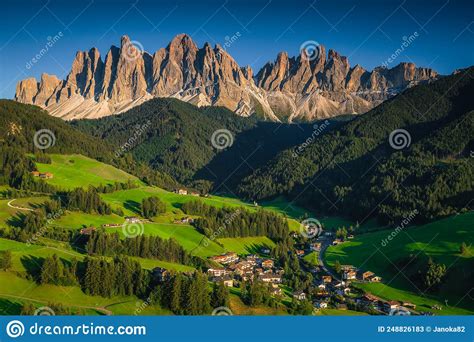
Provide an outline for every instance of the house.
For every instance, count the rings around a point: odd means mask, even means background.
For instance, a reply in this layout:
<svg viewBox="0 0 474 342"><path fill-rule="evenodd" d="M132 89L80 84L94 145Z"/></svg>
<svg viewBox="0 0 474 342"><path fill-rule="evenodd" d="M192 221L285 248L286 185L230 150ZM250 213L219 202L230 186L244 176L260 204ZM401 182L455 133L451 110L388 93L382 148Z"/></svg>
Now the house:
<svg viewBox="0 0 474 342"><path fill-rule="evenodd" d="M31 174L33 177L39 177L40 176L40 172L38 171L32 171Z"/></svg>
<svg viewBox="0 0 474 342"><path fill-rule="evenodd" d="M123 226L121 224L107 223L108 224L103 224L102 227L105 228L110 228Z"/></svg>
<svg viewBox="0 0 474 342"><path fill-rule="evenodd" d="M328 303L325 301L317 301L314 303L314 307L316 307L318 309L324 309L328 307Z"/></svg>
<svg viewBox="0 0 474 342"><path fill-rule="evenodd" d="M305 254L304 250L297 249L296 251L296 255L299 257L305 256L303 255Z"/></svg>
<svg viewBox="0 0 474 342"><path fill-rule="evenodd" d="M197 197L201 195L197 192L191 192L192 197L193 196L196 196Z"/></svg>
<svg viewBox="0 0 474 342"><path fill-rule="evenodd" d="M248 263L254 266L255 265L257 264L260 259L259 258L257 255L251 254L253 255L248 255L246 258L247 263Z"/></svg>
<svg viewBox="0 0 474 342"><path fill-rule="evenodd" d="M190 217L187 216L180 219L176 220L175 219L173 223L178 224L186 224L194 222L192 221L194 220Z"/></svg>
<svg viewBox="0 0 474 342"><path fill-rule="evenodd" d="M267 260L262 261L262 267L265 268L273 268L274 264L274 261L270 259L265 259Z"/></svg>
<svg viewBox="0 0 474 342"><path fill-rule="evenodd" d="M343 240L342 240L338 238L336 239L332 242L333 245L337 245L343 243Z"/></svg>
<svg viewBox="0 0 474 342"><path fill-rule="evenodd" d="M211 257L210 260L223 264L229 264L235 262L239 260L239 258L236 253L232 252L230 252L220 255Z"/></svg>
<svg viewBox="0 0 474 342"><path fill-rule="evenodd" d="M313 251L320 251L322 243L320 242L314 242L316 243L311 243L310 246L310 250Z"/></svg>
<svg viewBox="0 0 474 342"><path fill-rule="evenodd" d="M92 226L87 228L83 228L80 230L80 234L83 235L91 235L92 233L92 232L96 231L96 228Z"/></svg>
<svg viewBox="0 0 474 342"><path fill-rule="evenodd" d="M208 275L214 277L220 277L226 275L227 275L231 272L223 268L211 268L207 270Z"/></svg>
<svg viewBox="0 0 474 342"><path fill-rule="evenodd" d="M347 270L349 271L344 271L343 274L343 279L348 280L356 279L356 276L357 274L355 270Z"/></svg>
<svg viewBox="0 0 474 342"><path fill-rule="evenodd" d="M137 217L133 216L127 216L129 217L125 217L125 221L129 223L139 223L140 221L141 220Z"/></svg>
<svg viewBox="0 0 474 342"><path fill-rule="evenodd" d="M383 279L379 276L374 276L370 278L369 281L372 282L381 282L382 280Z"/></svg>
<svg viewBox="0 0 474 342"><path fill-rule="evenodd" d="M332 277L328 275L324 275L323 277L322 275L322 279L323 283L326 283L327 284L332 282Z"/></svg>
<svg viewBox="0 0 474 342"><path fill-rule="evenodd" d="M402 305L403 306L409 309L415 310L416 309L416 305L412 303L408 302L403 302Z"/></svg>
<svg viewBox="0 0 474 342"><path fill-rule="evenodd" d="M264 254L270 254L270 249L266 247L262 247L260 250L261 253Z"/></svg>
<svg viewBox="0 0 474 342"><path fill-rule="evenodd" d="M374 273L370 271L365 271L367 272L363 272L362 275L362 280L368 280L375 275Z"/></svg>
<svg viewBox="0 0 474 342"><path fill-rule="evenodd" d="M282 279L280 275L278 275L270 273L265 273L260 275L259 276L259 280L266 283L281 283Z"/></svg>
<svg viewBox="0 0 474 342"><path fill-rule="evenodd" d="M213 277L211 281L213 282L220 283L222 282L225 286L229 287L233 287L233 278L227 275L226 276L218 277Z"/></svg>
<svg viewBox="0 0 474 342"><path fill-rule="evenodd" d="M179 188L181 189L178 189L174 192L180 195L187 195L188 193L189 192L185 189Z"/></svg>
<svg viewBox="0 0 474 342"><path fill-rule="evenodd" d="M321 283L316 287L320 290L325 290L326 289L326 285L323 283Z"/></svg>
<svg viewBox="0 0 474 342"><path fill-rule="evenodd" d="M393 301L388 301L383 303L383 310L387 313L394 312L392 311L397 310L401 303L397 301L391 300Z"/></svg>
<svg viewBox="0 0 474 342"><path fill-rule="evenodd" d="M39 176L40 178L47 179L51 179L53 178L53 174L49 172L44 172L46 173L40 173Z"/></svg>
<svg viewBox="0 0 474 342"><path fill-rule="evenodd" d="M336 294L343 296L349 294L350 292L350 288L348 287L343 287L345 288L341 288L336 291Z"/></svg>
<svg viewBox="0 0 474 342"><path fill-rule="evenodd" d="M347 237L347 239L353 239L354 237L354 235L353 234L349 234Z"/></svg>
<svg viewBox="0 0 474 342"><path fill-rule="evenodd" d="M293 298L297 299L298 300L305 300L306 298L306 294L302 291L297 291L293 293Z"/></svg>

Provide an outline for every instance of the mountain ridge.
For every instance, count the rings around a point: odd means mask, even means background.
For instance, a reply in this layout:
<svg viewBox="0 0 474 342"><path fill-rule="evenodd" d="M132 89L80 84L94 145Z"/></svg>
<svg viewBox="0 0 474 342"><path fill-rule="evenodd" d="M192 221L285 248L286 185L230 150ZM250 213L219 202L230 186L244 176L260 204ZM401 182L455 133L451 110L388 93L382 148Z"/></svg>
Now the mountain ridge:
<svg viewBox="0 0 474 342"><path fill-rule="evenodd" d="M219 44L213 48L207 42L200 49L187 34L179 34L168 45L152 54L144 51L138 42L133 41L127 36L122 36L120 47L112 46L103 60L97 48L77 52L70 72L64 81L53 75L43 74L39 82L34 78L27 78L17 83L15 100L24 103L40 105L52 115L68 120L84 118L97 118L123 112L155 97L173 97L200 106L223 106L242 116L257 114L270 121L311 121L343 114L357 114L364 113L387 99L411 86L440 77L433 69L416 67L413 63L402 63L390 69L379 67L369 72L357 64L351 68L348 59L330 48L327 54L325 46L316 45L313 56L304 48L299 56L289 57L287 52L280 52L275 61L266 63L255 75L251 67L241 67Z"/></svg>

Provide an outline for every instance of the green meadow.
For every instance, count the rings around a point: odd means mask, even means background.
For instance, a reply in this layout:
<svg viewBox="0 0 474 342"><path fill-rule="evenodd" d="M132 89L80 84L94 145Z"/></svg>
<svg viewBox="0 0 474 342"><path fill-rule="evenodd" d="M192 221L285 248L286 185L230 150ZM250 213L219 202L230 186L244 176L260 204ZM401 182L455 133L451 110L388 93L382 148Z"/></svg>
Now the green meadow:
<svg viewBox="0 0 474 342"><path fill-rule="evenodd" d="M464 242L469 245L474 239L474 213L471 212L446 218L438 221L415 227L408 227L396 234L392 240L381 244L393 230L385 230L359 235L355 239L336 246L330 246L326 252L325 257L327 263L332 267L337 260L342 264L351 264L364 270L370 270L383 277L383 283L377 284L362 284L358 286L381 297L388 299L401 300L405 299L419 305L420 311L431 311L430 306L436 304L443 307L443 311L432 311L437 314L465 314L474 312L474 300L463 300L464 307L459 307L462 298L466 299L466 295L473 285L459 279L465 279L465 271L474 269L474 248L471 244L464 256L460 252L460 245ZM426 262L427 258L431 258L437 263L445 264L448 269L446 277L441 286L438 290L421 295L415 284L408 279L419 270L427 266L419 260ZM402 262L414 259L412 263L405 267L401 266Z"/></svg>
<svg viewBox="0 0 474 342"><path fill-rule="evenodd" d="M129 180L141 183L137 178L125 172L107 164L102 163L82 155L63 155L54 154L50 155L52 160L51 164L36 163L39 172L49 172L53 174L53 178L45 181L51 184L57 186L62 189L71 189L79 187L86 187L90 185L96 186L101 185L112 184L115 182L126 182Z"/></svg>

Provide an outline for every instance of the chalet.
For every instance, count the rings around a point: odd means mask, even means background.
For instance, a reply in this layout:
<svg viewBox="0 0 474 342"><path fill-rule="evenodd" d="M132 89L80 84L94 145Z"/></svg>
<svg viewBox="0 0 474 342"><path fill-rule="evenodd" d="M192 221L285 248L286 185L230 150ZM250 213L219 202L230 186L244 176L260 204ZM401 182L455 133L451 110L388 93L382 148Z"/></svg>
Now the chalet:
<svg viewBox="0 0 474 342"><path fill-rule="evenodd" d="M356 279L356 275L357 275L356 271L352 270L347 270L349 271L344 271L343 274L343 279L348 280Z"/></svg>
<svg viewBox="0 0 474 342"><path fill-rule="evenodd" d="M383 279L379 276L374 275L374 276L369 279L370 282L381 282L382 280Z"/></svg>
<svg viewBox="0 0 474 342"><path fill-rule="evenodd" d="M248 271L244 272L244 273L240 275L240 279L243 281L249 281L253 279L254 277L254 275L252 271Z"/></svg>
<svg viewBox="0 0 474 342"><path fill-rule="evenodd" d="M40 178L45 179L51 179L53 178L53 174L49 172L44 172L46 173L40 173L39 176Z"/></svg>
<svg viewBox="0 0 474 342"><path fill-rule="evenodd" d="M208 275L214 277L220 277L226 275L227 275L231 272L230 271L223 268L211 268L207 270Z"/></svg>
<svg viewBox="0 0 474 342"><path fill-rule="evenodd" d="M341 270L344 271L353 271L357 270L355 266L351 265L341 265Z"/></svg>
<svg viewBox="0 0 474 342"><path fill-rule="evenodd" d="M416 305L412 303L408 302L403 302L402 305L407 308L410 309L414 310L416 309Z"/></svg>
<svg viewBox="0 0 474 342"><path fill-rule="evenodd" d="M263 260L261 264L263 268L273 268L274 264L274 261L270 259Z"/></svg>
<svg viewBox="0 0 474 342"><path fill-rule="evenodd" d="M31 174L33 177L39 177L40 176L40 172L38 171L32 171Z"/></svg>
<svg viewBox="0 0 474 342"><path fill-rule="evenodd" d="M253 254L252 255L248 255L246 258L247 263L251 264L252 265L256 265L259 261L260 260L258 256Z"/></svg>
<svg viewBox="0 0 474 342"><path fill-rule="evenodd" d="M322 275L322 281L327 284L327 283L331 283L332 281L332 277L328 275L324 275L323 277Z"/></svg>
<svg viewBox="0 0 474 342"><path fill-rule="evenodd" d="M336 294L343 296L349 294L350 292L350 288L348 287L344 287L339 289L336 291Z"/></svg>
<svg viewBox="0 0 474 342"><path fill-rule="evenodd" d="M188 193L189 192L185 189L179 188L181 189L178 189L174 192L180 195L187 195Z"/></svg>
<svg viewBox="0 0 474 342"><path fill-rule="evenodd" d="M80 234L83 235L91 235L92 233L92 232L96 231L96 228L92 226L87 228L83 228L80 230Z"/></svg>
<svg viewBox="0 0 474 342"><path fill-rule="evenodd" d="M310 250L313 251L320 251L322 243L320 242L314 242L316 243L311 243L310 246Z"/></svg>
<svg viewBox="0 0 474 342"><path fill-rule="evenodd" d="M269 283L281 283L282 279L280 275L273 274L269 273L267 273L259 276L259 278L262 282Z"/></svg>
<svg viewBox="0 0 474 342"><path fill-rule="evenodd" d="M305 300L306 298L306 294L302 291L297 291L293 293L293 298L297 299L298 300Z"/></svg>
<svg viewBox="0 0 474 342"><path fill-rule="evenodd" d="M346 282L342 281L338 282L337 281L334 285L333 283L334 288L342 288L346 287Z"/></svg>
<svg viewBox="0 0 474 342"><path fill-rule="evenodd" d="M213 282L220 283L222 282L225 286L229 287L233 287L233 278L227 275L226 276L218 277L213 277L211 281Z"/></svg>
<svg viewBox="0 0 474 342"><path fill-rule="evenodd" d="M239 260L239 258L236 253L232 252L230 252L220 255L211 257L210 260L223 264L229 264L235 262Z"/></svg>
<svg viewBox="0 0 474 342"><path fill-rule="evenodd" d="M362 280L368 280L375 275L374 273L370 271L365 271L367 272L363 272L362 275Z"/></svg>
<svg viewBox="0 0 474 342"><path fill-rule="evenodd" d="M328 303L325 301L318 301L314 302L314 307L318 309L324 309L328 307Z"/></svg>
<svg viewBox="0 0 474 342"><path fill-rule="evenodd" d="M305 255L305 254L304 250L301 250L297 249L296 251L296 255L299 257L301 257Z"/></svg>
<svg viewBox="0 0 474 342"><path fill-rule="evenodd" d="M110 228L123 226L121 224L109 223L105 224L103 224L102 227L105 228Z"/></svg>
<svg viewBox="0 0 474 342"><path fill-rule="evenodd" d="M326 290L326 285L323 283L321 283L316 287L320 290Z"/></svg>
<svg viewBox="0 0 474 342"><path fill-rule="evenodd" d="M180 219L176 220L175 219L173 223L178 224L188 224L193 222L193 219L191 217L187 217L187 216Z"/></svg>
<svg viewBox="0 0 474 342"><path fill-rule="evenodd" d="M391 300L393 301L388 301L383 303L383 309L386 313L390 313L398 309L401 303L397 301L395 301Z"/></svg>
<svg viewBox="0 0 474 342"><path fill-rule="evenodd" d="M129 223L138 223L140 222L140 218L133 216L127 216L129 217L125 217L125 221Z"/></svg>
<svg viewBox="0 0 474 342"><path fill-rule="evenodd" d="M191 192L191 195L194 196L198 197L201 195L197 192Z"/></svg>

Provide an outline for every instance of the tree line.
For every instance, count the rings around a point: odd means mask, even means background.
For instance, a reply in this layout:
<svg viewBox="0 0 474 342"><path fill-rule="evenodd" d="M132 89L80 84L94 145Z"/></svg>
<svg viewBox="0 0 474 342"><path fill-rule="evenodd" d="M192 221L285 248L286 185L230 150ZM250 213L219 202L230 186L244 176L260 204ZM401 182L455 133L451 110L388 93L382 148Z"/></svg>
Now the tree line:
<svg viewBox="0 0 474 342"><path fill-rule="evenodd" d="M286 219L272 212L260 209L255 212L251 212L241 208L236 209L230 208L219 208L207 205L202 202L197 200L184 203L181 209L187 214L203 216L194 220L193 225L205 235L209 237L216 235L220 237L236 237L259 236L267 236L274 240L281 240L288 236L289 228Z"/></svg>

